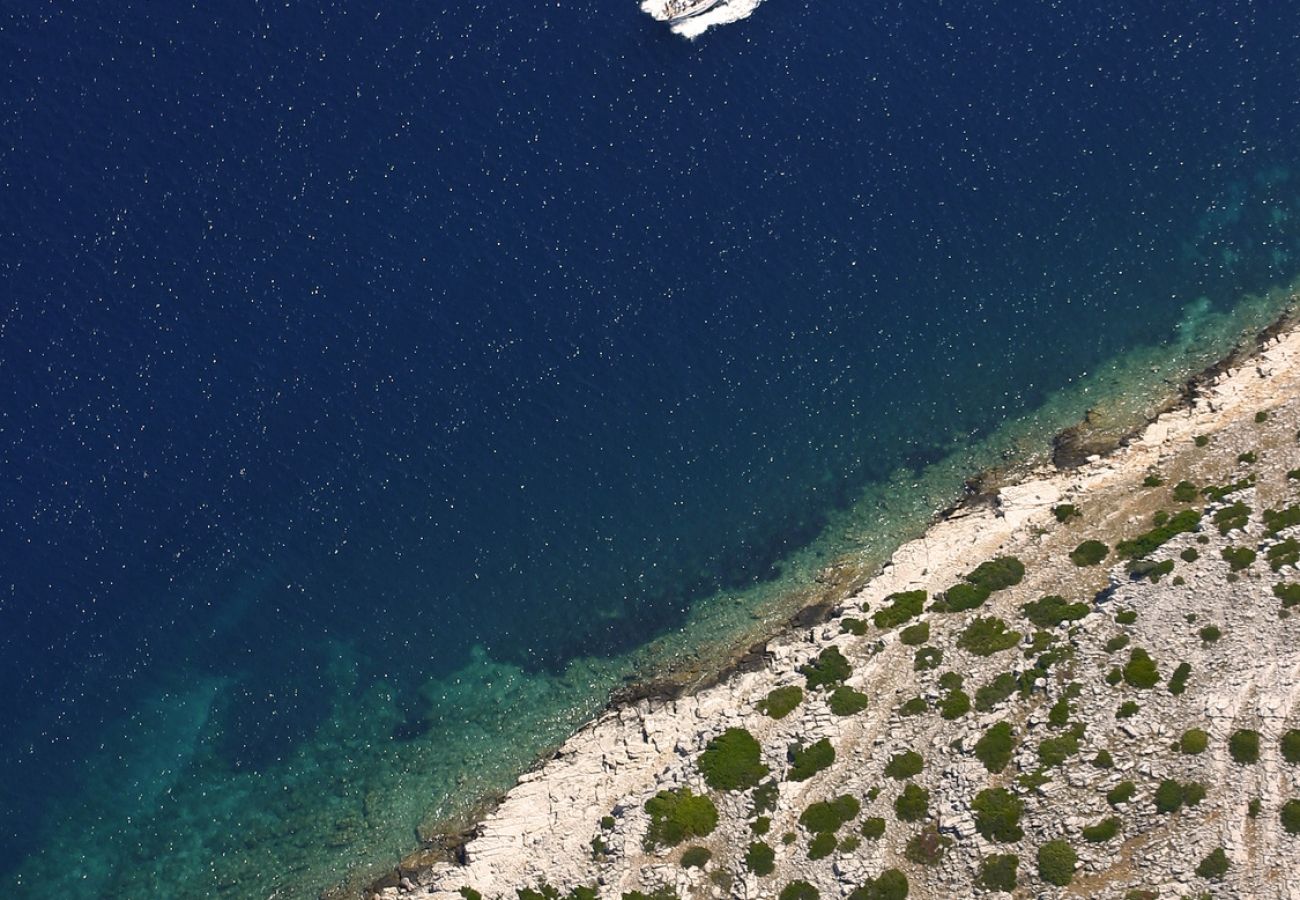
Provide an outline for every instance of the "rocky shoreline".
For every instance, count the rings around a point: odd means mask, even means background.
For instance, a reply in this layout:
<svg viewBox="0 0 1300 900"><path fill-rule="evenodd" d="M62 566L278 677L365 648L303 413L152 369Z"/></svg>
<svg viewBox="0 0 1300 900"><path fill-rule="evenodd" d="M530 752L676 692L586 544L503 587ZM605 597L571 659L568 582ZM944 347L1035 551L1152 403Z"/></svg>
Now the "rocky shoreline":
<svg viewBox="0 0 1300 900"><path fill-rule="evenodd" d="M1015 857L1012 890L1035 895L1146 896L1222 895L1300 897L1300 875L1277 863L1300 848L1280 817L1300 792L1300 768L1284 761L1280 741L1298 726L1299 627L1273 588L1299 576L1285 549L1300 457L1300 331L1279 326L1190 385L1179 402L1134 434L1097 436L1084 427L1058 441L1056 463L947 512L924 536L901 547L876 578L747 653L723 678L683 693L680 681L624 697L528 774L485 816L449 863L427 850L369 892L377 898L511 896L520 888L549 895L599 896L896 896L900 877L913 896L965 896L999 889L986 869ZM664 798L707 797L716 822L664 835ZM1014 558L1024 574L982 594L981 564ZM708 761L730 756L729 735L741 744L746 779L720 779ZM979 749L993 728L1010 734L1005 762L995 772ZM1259 762L1239 764L1230 745L1239 732L1256 734ZM800 767L812 748L829 746L834 759L805 778ZM1128 543L1194 517L1197 523L1150 547ZM1043 848L1073 854L1067 884L1058 884L1065 863L1043 869ZM1190 730L1205 733L1208 748L1193 754L1175 748ZM1013 825L989 826L993 800L1017 811ZM1136 649L1145 652L1159 683L1148 686L1140 664L1126 677ZM778 719L770 699L781 690L800 701ZM1073 558L1090 541L1106 551L1094 564ZM1184 663L1189 669L1177 694L1167 684ZM1131 783L1131 799L1110 796Z"/></svg>

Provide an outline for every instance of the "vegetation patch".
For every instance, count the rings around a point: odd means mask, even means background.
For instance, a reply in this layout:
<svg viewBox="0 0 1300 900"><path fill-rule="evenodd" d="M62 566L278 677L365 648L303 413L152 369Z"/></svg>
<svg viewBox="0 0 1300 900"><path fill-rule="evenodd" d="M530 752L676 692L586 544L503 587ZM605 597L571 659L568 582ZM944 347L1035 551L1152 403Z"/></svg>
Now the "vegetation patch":
<svg viewBox="0 0 1300 900"><path fill-rule="evenodd" d="M1213 516L1213 522L1217 527L1221 535L1226 535L1231 531L1237 529L1244 529L1248 523L1252 509L1241 501L1237 501L1216 511Z"/></svg>
<svg viewBox="0 0 1300 900"><path fill-rule="evenodd" d="M1147 651L1141 648L1134 648L1130 653L1129 661L1123 668L1122 673L1123 679L1128 685L1140 689L1150 689L1155 687L1159 680L1159 675L1157 667Z"/></svg>
<svg viewBox="0 0 1300 900"><path fill-rule="evenodd" d="M1209 502L1216 503L1221 502L1229 495L1249 488L1254 485L1256 478L1252 474L1237 481L1217 486L1208 486L1202 489L1201 493Z"/></svg>
<svg viewBox="0 0 1300 900"><path fill-rule="evenodd" d="M1020 632L1009 630L1006 623L998 617L978 617L968 624L959 637L957 642L958 646L978 656L984 657L1012 648L1018 644L1022 636Z"/></svg>
<svg viewBox="0 0 1300 900"><path fill-rule="evenodd" d="M963 690L957 688L948 692L940 702L938 707L941 717L946 720L956 720L971 710L971 699Z"/></svg>
<svg viewBox="0 0 1300 900"><path fill-rule="evenodd" d="M1290 729L1281 736L1280 743L1281 754L1286 762L1293 765L1300 764L1300 729Z"/></svg>
<svg viewBox="0 0 1300 900"><path fill-rule="evenodd" d="M1300 560L1300 543L1292 537L1269 546L1266 555L1271 570L1277 572L1287 565L1295 566Z"/></svg>
<svg viewBox="0 0 1300 900"><path fill-rule="evenodd" d="M815 861L826 857L833 853L837 845L837 840L833 832L820 832L815 834L809 843L808 852L808 858Z"/></svg>
<svg viewBox="0 0 1300 900"><path fill-rule="evenodd" d="M1284 529L1300 524L1300 505L1294 504L1279 510L1266 509L1262 514L1267 534L1274 537Z"/></svg>
<svg viewBox="0 0 1300 900"><path fill-rule="evenodd" d="M1209 737L1207 732L1198 728L1193 728L1184 732L1180 739L1178 746L1179 751L1186 755L1198 755L1207 749Z"/></svg>
<svg viewBox="0 0 1300 900"><path fill-rule="evenodd" d="M926 818L929 813L929 791L917 785L913 782L908 782L895 801L894 807L898 820L906 822L917 822Z"/></svg>
<svg viewBox="0 0 1300 900"><path fill-rule="evenodd" d="M926 701L923 697L914 697L903 703L899 708L899 716L908 717L922 714L928 710L928 705Z"/></svg>
<svg viewBox="0 0 1300 900"><path fill-rule="evenodd" d="M1202 516L1201 512L1196 510L1183 510L1169 518L1164 524L1156 527L1132 539L1119 542L1116 547L1116 552L1123 558L1134 559L1147 556L1179 534L1194 531L1199 526Z"/></svg>
<svg viewBox="0 0 1300 900"><path fill-rule="evenodd" d="M801 815L799 821L804 828L813 833L835 832L858 815L861 809L861 804L854 796L845 794L829 800L816 802L808 806Z"/></svg>
<svg viewBox="0 0 1300 900"><path fill-rule="evenodd" d="M905 627L900 633L900 640L904 645L913 646L919 646L926 643L929 639L930 635L930 626L928 622L921 622Z"/></svg>
<svg viewBox="0 0 1300 900"><path fill-rule="evenodd" d="M1107 801L1112 807L1116 807L1131 800L1136 792L1136 785L1131 781L1125 781L1121 782L1108 791L1106 797Z"/></svg>
<svg viewBox="0 0 1300 900"><path fill-rule="evenodd" d="M1070 560L1078 567L1086 567L1096 565L1103 561L1110 552L1108 546L1103 542L1091 539L1081 542L1069 555Z"/></svg>
<svg viewBox="0 0 1300 900"><path fill-rule="evenodd" d="M661 791L645 802L645 809L651 820L644 842L645 850L652 851L657 847L674 847L689 837L706 837L714 831L718 822L718 814L715 804L706 796L695 796L688 787L670 791Z"/></svg>
<svg viewBox="0 0 1300 900"><path fill-rule="evenodd" d="M807 881L796 880L789 883L779 894L779 900L819 900L820 896L818 889Z"/></svg>
<svg viewBox="0 0 1300 900"><path fill-rule="evenodd" d="M828 739L823 738L806 747L798 744L792 745L788 751L788 758L791 763L788 778L792 781L805 781L834 763L835 751Z"/></svg>
<svg viewBox="0 0 1300 900"><path fill-rule="evenodd" d="M1051 628L1066 622L1077 621L1087 616L1090 609L1088 604L1080 602L1070 603L1058 595L1047 595L1038 600L1022 605L1021 610L1032 623L1041 628Z"/></svg>
<svg viewBox="0 0 1300 900"><path fill-rule="evenodd" d="M1052 508L1052 512L1058 523L1063 524L1081 516L1080 510L1073 504L1057 504Z"/></svg>
<svg viewBox="0 0 1300 900"><path fill-rule="evenodd" d="M975 755L989 772L995 774L1001 772L1011 760L1015 745L1014 732L1010 723L1004 721L996 723L988 728L976 743L974 749Z"/></svg>
<svg viewBox="0 0 1300 900"><path fill-rule="evenodd" d="M841 628L841 632L850 634L854 636L864 636L867 632L869 626L865 620L854 617L846 617L840 621Z"/></svg>
<svg viewBox="0 0 1300 900"><path fill-rule="evenodd" d="M1291 835L1300 834L1300 799L1290 799L1281 807L1280 814L1281 824L1286 832Z"/></svg>
<svg viewBox="0 0 1300 900"><path fill-rule="evenodd" d="M1121 634L1108 640L1105 646L1106 653L1114 653L1127 647L1131 639L1129 635L1125 634Z"/></svg>
<svg viewBox="0 0 1300 900"><path fill-rule="evenodd" d="M878 817L867 817L863 822L859 830L861 835L866 838L874 840L880 839L884 834L886 830L886 822L884 818Z"/></svg>
<svg viewBox="0 0 1300 900"><path fill-rule="evenodd" d="M885 775L896 780L905 780L918 774L924 769L924 761L922 755L912 750L908 750L891 756L884 768Z"/></svg>
<svg viewBox="0 0 1300 900"><path fill-rule="evenodd" d="M1226 547L1221 552L1222 557L1229 565L1230 571L1237 572L1249 567L1257 558L1257 552L1247 547Z"/></svg>
<svg viewBox="0 0 1300 900"><path fill-rule="evenodd" d="M991 788L980 791L972 801L976 830L987 839L1005 843L1018 841L1025 835L1019 821L1024 809L1024 803L1020 798L1003 788Z"/></svg>
<svg viewBox="0 0 1300 900"><path fill-rule="evenodd" d="M1222 631L1216 626L1211 624L1204 626L1199 630L1198 634L1202 641L1207 644L1213 643L1219 640L1222 635Z"/></svg>
<svg viewBox="0 0 1300 900"><path fill-rule="evenodd" d="M1290 583L1278 583L1273 586L1272 591L1273 595L1281 600L1283 609L1287 609L1300 604L1300 584Z"/></svg>
<svg viewBox="0 0 1300 900"><path fill-rule="evenodd" d="M852 671L851 665L837 647L831 646L822 650L816 660L801 667L798 671L804 675L808 688L813 689L835 685L847 679Z"/></svg>
<svg viewBox="0 0 1300 900"><path fill-rule="evenodd" d="M894 593L885 598L887 606L874 614L873 621L878 628L892 628L902 624L915 617L921 613L928 595L924 590L911 591Z"/></svg>
<svg viewBox="0 0 1300 900"><path fill-rule="evenodd" d="M1046 842L1037 850L1037 864L1039 876L1045 881L1054 885L1064 887L1072 882L1077 864L1077 853L1069 843L1059 839Z"/></svg>
<svg viewBox="0 0 1300 900"><path fill-rule="evenodd" d="M698 762L699 768L707 784L716 790L729 791L747 790L756 786L770 773L769 768L761 762L761 747L751 733L744 729L732 727L710 741Z"/></svg>
<svg viewBox="0 0 1300 900"><path fill-rule="evenodd" d="M1191 664L1183 660L1175 669L1167 685L1169 692L1175 696L1179 696L1185 692L1188 678L1189 678L1192 670Z"/></svg>
<svg viewBox="0 0 1300 900"><path fill-rule="evenodd" d="M977 880L978 886L984 890L1009 893L1015 890L1017 883L1017 875L1019 863L1019 856L1008 854L998 854L986 857L981 861L981 865Z"/></svg>
<svg viewBox="0 0 1300 900"><path fill-rule="evenodd" d="M1258 762L1260 746L1260 735L1258 731L1247 729L1241 729L1236 731L1230 736L1228 744L1231 757L1238 765L1248 765Z"/></svg>
<svg viewBox="0 0 1300 900"><path fill-rule="evenodd" d="M941 648L933 647L921 647L916 652L914 659L914 670L919 671L927 671L936 669L942 663L943 657L943 653Z"/></svg>
<svg viewBox="0 0 1300 900"><path fill-rule="evenodd" d="M1101 843L1112 839L1117 836L1122 826L1122 821L1119 817L1110 816L1090 826L1085 826L1082 830L1083 837L1090 843Z"/></svg>
<svg viewBox="0 0 1300 900"><path fill-rule="evenodd" d="M1082 726L1076 725L1072 730L1057 737L1044 739L1040 744L1038 750L1038 757L1043 766L1050 768L1061 765L1071 756L1078 752L1081 735Z"/></svg>
<svg viewBox="0 0 1300 900"><path fill-rule="evenodd" d="M1137 618L1137 613L1133 610L1120 610L1115 617L1115 623L1122 625L1130 625L1136 622Z"/></svg>
<svg viewBox="0 0 1300 900"><path fill-rule="evenodd" d="M1229 869L1230 864L1223 847L1219 847L1206 856L1197 866L1196 873L1201 878L1217 881L1222 879Z"/></svg>
<svg viewBox="0 0 1300 900"><path fill-rule="evenodd" d="M1019 683L1015 675L1009 672L1005 672L998 675L989 683L977 689L975 696L975 707L977 711L986 712L990 711L1006 700L1017 690Z"/></svg>
<svg viewBox="0 0 1300 900"><path fill-rule="evenodd" d="M758 703L758 709L765 714L774 719L782 719L791 712L802 702L804 694L803 689L798 686L787 686L773 689Z"/></svg>
<svg viewBox="0 0 1300 900"><path fill-rule="evenodd" d="M868 698L865 694L845 685L841 685L832 692L829 698L828 704L832 713L837 716L846 716L855 714L866 709L868 705Z"/></svg>
<svg viewBox="0 0 1300 900"><path fill-rule="evenodd" d="M743 859L746 869L758 876L765 876L771 874L775 867L775 850L763 841L755 841L749 845Z"/></svg>
<svg viewBox="0 0 1300 900"><path fill-rule="evenodd" d="M1171 495L1174 501L1182 503L1188 503L1196 501L1200 495L1196 485L1189 481L1184 480L1177 483L1172 490Z"/></svg>
<svg viewBox="0 0 1300 900"><path fill-rule="evenodd" d="M895 868L884 870L877 878L870 879L864 884L849 894L848 900L906 900L910 888L907 878L903 872Z"/></svg>
<svg viewBox="0 0 1300 900"><path fill-rule="evenodd" d="M935 826L931 824L924 828L910 839L905 846L904 855L909 861L922 865L929 866L937 865L943 858L947 851L954 843L952 839L941 834Z"/></svg>
<svg viewBox="0 0 1300 900"><path fill-rule="evenodd" d="M976 608L980 606L987 600L991 593L988 589L963 582L959 583L948 589L944 594L941 601L940 611L951 612L957 612Z"/></svg>
<svg viewBox="0 0 1300 900"><path fill-rule="evenodd" d="M1146 578L1152 583L1158 583L1162 577L1173 572L1175 564L1171 559L1156 561L1145 559L1139 559L1129 563L1127 568L1130 578L1134 580L1139 580Z"/></svg>
<svg viewBox="0 0 1300 900"><path fill-rule="evenodd" d="M697 846L692 846L684 851L680 860L680 864L682 868L704 868L712 858L712 853L708 848Z"/></svg>
<svg viewBox="0 0 1300 900"><path fill-rule="evenodd" d="M1025 567L1016 557L1005 556L986 561L965 577L966 581L976 586L985 588L991 593L1019 584L1025 575Z"/></svg>

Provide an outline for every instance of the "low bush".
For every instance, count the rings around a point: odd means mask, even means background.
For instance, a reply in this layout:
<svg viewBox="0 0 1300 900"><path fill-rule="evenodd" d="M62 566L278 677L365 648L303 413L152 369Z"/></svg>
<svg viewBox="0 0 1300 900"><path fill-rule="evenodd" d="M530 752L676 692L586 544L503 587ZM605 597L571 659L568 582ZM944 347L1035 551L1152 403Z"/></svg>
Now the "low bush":
<svg viewBox="0 0 1300 900"><path fill-rule="evenodd" d="M1107 684L1113 687L1119 684L1123 679L1122 671L1117 665L1116 667L1112 667L1105 677L1105 680Z"/></svg>
<svg viewBox="0 0 1300 900"><path fill-rule="evenodd" d="M1221 502L1228 496L1239 491L1244 490L1254 485L1256 476L1249 475L1237 481L1217 486L1207 486L1200 492L1209 502L1216 503Z"/></svg>
<svg viewBox="0 0 1300 900"><path fill-rule="evenodd" d="M757 786L771 771L761 760L761 748L757 740L745 729L732 727L712 739L699 759L698 766L707 784L716 790L727 791L745 790Z"/></svg>
<svg viewBox="0 0 1300 900"><path fill-rule="evenodd" d="M1131 640L1129 635L1125 634L1120 634L1107 641L1104 648L1107 653L1114 653L1127 647Z"/></svg>
<svg viewBox="0 0 1300 900"><path fill-rule="evenodd" d="M748 846L743 858L744 863L747 870L760 877L771 874L775 867L775 850L763 841L755 841Z"/></svg>
<svg viewBox="0 0 1300 900"><path fill-rule="evenodd" d="M1022 800L1002 787L981 790L972 801L972 808L975 814L975 825L977 832L987 839L1007 843L1020 840L1025 835L1019 822L1025 806Z"/></svg>
<svg viewBox="0 0 1300 900"><path fill-rule="evenodd" d="M1155 806L1157 813L1171 814L1178 811L1184 803L1184 792L1183 785L1172 779L1165 779L1160 782L1153 796Z"/></svg>
<svg viewBox="0 0 1300 900"><path fill-rule="evenodd" d="M1040 846L1037 852L1038 875L1045 881L1054 885L1064 887L1072 882L1077 862L1077 854L1069 843L1059 839L1050 841Z"/></svg>
<svg viewBox="0 0 1300 900"><path fill-rule="evenodd" d="M870 880L849 894L848 900L905 900L908 895L910 886L904 873L898 869L892 868L883 871L880 876Z"/></svg>
<svg viewBox="0 0 1300 900"><path fill-rule="evenodd" d="M810 860L818 860L826 857L835 851L837 844L837 838L833 832L820 832L815 834L810 841L807 855Z"/></svg>
<svg viewBox="0 0 1300 900"><path fill-rule="evenodd" d="M1010 893L1014 891L1017 885L1017 874L1019 863L1019 856L1008 854L995 854L984 858L981 862L980 870L977 879L977 885L984 890Z"/></svg>
<svg viewBox="0 0 1300 900"><path fill-rule="evenodd" d="M909 861L922 865L931 866L938 864L952 845L954 840L941 834L932 823L910 838L905 846L904 855Z"/></svg>
<svg viewBox="0 0 1300 900"><path fill-rule="evenodd" d="M1184 732L1179 741L1178 748L1180 752L1186 755L1198 755L1207 749L1209 736L1203 729L1193 728Z"/></svg>
<svg viewBox="0 0 1300 900"><path fill-rule="evenodd" d="M1266 552L1266 557L1273 572L1277 572L1287 565L1296 566L1300 561L1300 542L1293 538L1289 538L1270 546Z"/></svg>
<svg viewBox="0 0 1300 900"><path fill-rule="evenodd" d="M792 781L804 781L830 766L835 761L835 751L828 739L823 738L805 747L799 744L791 745L788 751L788 758L791 763L787 778Z"/></svg>
<svg viewBox="0 0 1300 900"><path fill-rule="evenodd" d="M1049 710L1048 719L1048 725L1053 728L1062 728L1069 723L1069 719L1071 711L1071 705L1068 697L1062 697L1053 704Z"/></svg>
<svg viewBox="0 0 1300 900"><path fill-rule="evenodd" d="M1056 737L1043 739L1038 748L1038 757L1043 766L1049 768L1061 765L1071 756L1078 752L1079 748L1080 734L1076 725L1076 729Z"/></svg>
<svg viewBox="0 0 1300 900"><path fill-rule="evenodd" d="M877 840L884 836L886 829L886 820L880 817L867 817L863 822L859 830L860 834L867 839Z"/></svg>
<svg viewBox="0 0 1300 900"><path fill-rule="evenodd" d="M874 624L880 628L891 628L902 624L915 617L921 613L928 595L924 590L909 591L895 593L886 597L885 601L888 605L874 614L873 619Z"/></svg>
<svg viewBox="0 0 1300 900"><path fill-rule="evenodd" d="M866 709L868 705L868 698L865 694L845 685L841 685L832 692L829 698L828 704L832 713L837 716L846 716L855 714Z"/></svg>
<svg viewBox="0 0 1300 900"><path fill-rule="evenodd" d="M1116 623L1122 625L1129 625L1135 623L1137 619L1137 613L1133 610L1121 610L1116 614L1115 619Z"/></svg>
<svg viewBox="0 0 1300 900"><path fill-rule="evenodd" d="M1237 459L1239 464L1254 465L1258 460L1258 455L1253 451L1248 451L1238 454Z"/></svg>
<svg viewBox="0 0 1300 900"><path fill-rule="evenodd" d="M1112 816L1102 820L1091 826L1085 826L1082 830L1083 837L1090 843L1101 843L1113 839L1119 832L1122 826L1122 820L1118 817Z"/></svg>
<svg viewBox="0 0 1300 900"><path fill-rule="evenodd" d="M1222 632L1216 625L1208 625L1201 628L1198 633L1202 641L1207 644L1216 642L1222 636Z"/></svg>
<svg viewBox="0 0 1300 900"><path fill-rule="evenodd" d="M1066 503L1068 504L1058 504L1052 508L1052 512L1058 523L1065 523L1073 519L1080 517L1081 513L1075 505Z"/></svg>
<svg viewBox="0 0 1300 900"><path fill-rule="evenodd" d="M840 624L842 633L846 633L855 636L864 636L867 632L868 628L868 624L865 620L854 617L847 617L842 619Z"/></svg>
<svg viewBox="0 0 1300 900"><path fill-rule="evenodd" d="M1090 764L1095 768L1106 770L1110 769L1114 767L1114 760L1108 749L1102 748L1096 755Z"/></svg>
<svg viewBox="0 0 1300 900"><path fill-rule="evenodd" d="M1164 479L1155 473L1146 475L1143 481L1143 486L1150 488L1160 487L1164 485Z"/></svg>
<svg viewBox="0 0 1300 900"><path fill-rule="evenodd" d="M988 728L975 744L974 751L976 756L989 772L995 774L1001 772L1011 760L1015 744L1014 732L1010 723L1005 721L996 723Z"/></svg>
<svg viewBox="0 0 1300 900"><path fill-rule="evenodd" d="M927 671L937 669L942 662L943 658L943 654L942 649L935 647L921 647L916 652L914 659L914 671Z"/></svg>
<svg viewBox="0 0 1300 900"><path fill-rule="evenodd" d="M1275 597L1281 600L1283 609L1287 609L1300 604L1300 584L1290 583L1278 583L1273 586L1272 591Z"/></svg>
<svg viewBox="0 0 1300 900"><path fill-rule="evenodd" d="M1280 814L1281 824L1286 832L1291 835L1300 834L1300 799L1290 799L1281 807Z"/></svg>
<svg viewBox="0 0 1300 900"><path fill-rule="evenodd" d="M1219 847L1206 856L1197 866L1196 873L1199 877L1209 880L1221 880L1230 868L1230 864L1223 847Z"/></svg>
<svg viewBox="0 0 1300 900"><path fill-rule="evenodd" d="M800 824L812 833L835 832L858 815L861 809L860 801L851 795L844 794L830 800L816 802L809 805L800 816Z"/></svg>
<svg viewBox="0 0 1300 900"><path fill-rule="evenodd" d="M1188 503L1196 501L1199 497L1199 493L1196 485L1189 481L1184 480L1177 483L1172 490L1171 495L1174 501L1182 503Z"/></svg>
<svg viewBox="0 0 1300 900"><path fill-rule="evenodd" d="M924 769L924 759L918 752L907 750L890 757L884 768L885 775L896 780L905 780L918 774Z"/></svg>
<svg viewBox="0 0 1300 900"><path fill-rule="evenodd" d="M1300 729L1290 729L1280 737L1280 749L1284 760L1291 765L1300 764Z"/></svg>
<svg viewBox="0 0 1300 900"><path fill-rule="evenodd" d="M1222 557L1229 565L1230 571L1237 572L1247 568L1258 558L1255 550L1245 547L1225 547L1221 552Z"/></svg>
<svg viewBox="0 0 1300 900"><path fill-rule="evenodd" d="M1124 681L1131 686L1140 689L1150 689L1155 687L1159 680L1159 675L1157 667L1147 651L1141 648L1134 648L1130 653L1129 662L1124 666L1122 673Z"/></svg>
<svg viewBox="0 0 1300 900"><path fill-rule="evenodd" d="M1246 729L1239 729L1230 736L1228 744L1231 757L1238 765L1247 765L1256 763L1259 759L1260 735L1258 731Z"/></svg>
<svg viewBox="0 0 1300 900"><path fill-rule="evenodd" d="M751 798L752 810L751 814L755 816L775 810L779 796L779 785L774 779L761 784L752 791Z"/></svg>
<svg viewBox="0 0 1300 900"><path fill-rule="evenodd" d="M1132 799L1136 791L1136 785L1131 781L1125 781L1121 782L1107 792L1106 798L1108 803L1114 808Z"/></svg>
<svg viewBox="0 0 1300 900"><path fill-rule="evenodd" d="M697 846L692 846L684 851L680 859L680 864L682 868L704 868L712 857L712 853L708 848Z"/></svg>
<svg viewBox="0 0 1300 900"><path fill-rule="evenodd" d="M924 644L929 640L930 634L930 626L928 622L920 622L903 628L900 634L900 642L905 645L912 646L918 646Z"/></svg>
<svg viewBox="0 0 1300 900"><path fill-rule="evenodd" d="M1115 549L1121 558L1134 559L1145 557L1179 534L1194 531L1199 526L1202 516L1199 510L1184 510L1171 517L1161 525L1132 539L1118 542Z"/></svg>
<svg viewBox="0 0 1300 900"><path fill-rule="evenodd" d="M1266 533L1270 536L1275 536L1281 531L1300 523L1300 505L1293 505L1277 510L1269 509L1264 511L1262 515L1266 529Z"/></svg>
<svg viewBox="0 0 1300 900"><path fill-rule="evenodd" d="M1118 719L1124 719L1129 718L1137 714L1140 708L1138 703L1131 700L1123 702L1118 709L1116 715Z"/></svg>
<svg viewBox="0 0 1300 900"><path fill-rule="evenodd" d="M706 837L717 827L718 813L715 804L706 796L695 796L688 787L670 791L661 791L645 802L645 809L651 820L644 843L646 849L651 852L657 847L675 847L688 837Z"/></svg>
<svg viewBox="0 0 1300 900"><path fill-rule="evenodd" d="M1018 644L1022 636L1020 632L1011 631L1002 619L994 617L978 617L968 624L959 637L957 642L958 646L978 656L986 657L1011 648Z"/></svg>
<svg viewBox="0 0 1300 900"><path fill-rule="evenodd" d="M800 880L791 881L780 893L778 900L820 900L820 893L816 887L806 881Z"/></svg>
<svg viewBox="0 0 1300 900"><path fill-rule="evenodd" d="M1024 579L1025 567L1017 558L1008 556L993 559L980 564L977 568L965 577L966 581L978 587L986 588L991 592L1002 590L1020 583Z"/></svg>
<svg viewBox="0 0 1300 900"><path fill-rule="evenodd" d="M774 719L782 719L796 708L803 699L804 694L803 689L798 686L787 686L773 689L758 703L758 709L765 714Z"/></svg>
<svg viewBox="0 0 1300 900"><path fill-rule="evenodd" d="M801 667L798 671L804 675L808 688L813 689L831 686L842 682L850 676L852 669L850 664L837 647L832 646L822 650L816 660Z"/></svg>
<svg viewBox="0 0 1300 900"><path fill-rule="evenodd" d="M1188 679L1192 671L1190 663L1184 661L1177 666L1171 676L1167 686L1170 693L1178 697L1185 692Z"/></svg>
<svg viewBox="0 0 1300 900"><path fill-rule="evenodd" d="M1102 562L1110 552L1108 546L1101 541L1090 539L1082 542L1068 554L1070 559L1076 567L1087 567L1096 565Z"/></svg>
<svg viewBox="0 0 1300 900"><path fill-rule="evenodd" d="M1212 520L1221 535L1225 535L1234 530L1244 529L1248 524L1250 515L1253 511L1251 507L1239 500L1216 511L1213 515Z"/></svg>
<svg viewBox="0 0 1300 900"><path fill-rule="evenodd" d="M899 709L899 714L904 717L908 717L922 714L928 710L928 705L926 701L923 697L916 697L910 699L902 704Z"/></svg>
<svg viewBox="0 0 1300 900"><path fill-rule="evenodd" d="M941 717L946 720L956 720L971 710L971 699L964 691L959 688L950 691L940 702L938 707Z"/></svg>
<svg viewBox="0 0 1300 900"><path fill-rule="evenodd" d="M1183 797L1185 805L1190 806L1197 806L1205 797L1207 792L1205 787L1202 783L1196 782L1191 782L1183 784Z"/></svg>
<svg viewBox="0 0 1300 900"><path fill-rule="evenodd" d="M1204 447L1208 445L1209 441L1209 437L1205 435L1196 435L1194 438L1194 445L1197 447Z"/></svg>
<svg viewBox="0 0 1300 900"><path fill-rule="evenodd" d="M917 822L926 818L929 813L929 791L917 785L913 782L908 782L895 801L894 807L898 820L906 822Z"/></svg>
<svg viewBox="0 0 1300 900"><path fill-rule="evenodd" d="M980 607L991 596L991 592L986 588L963 582L955 585L946 591L942 598L942 610L946 612L958 612Z"/></svg>
<svg viewBox="0 0 1300 900"><path fill-rule="evenodd" d="M767 816L759 816L750 823L750 829L752 833L759 836L765 835L771 830L771 818Z"/></svg>
<svg viewBox="0 0 1300 900"><path fill-rule="evenodd" d="M1076 621L1086 617L1090 609L1088 604L1080 602L1070 603L1058 595L1047 595L1038 600L1022 605L1021 609L1026 618L1040 628L1051 628L1066 622Z"/></svg>
<svg viewBox="0 0 1300 900"><path fill-rule="evenodd" d="M996 676L992 681L976 690L974 703L977 711L986 712L990 711L1010 697L1016 690L1018 686L1018 681L1015 675L1009 672L1005 672Z"/></svg>

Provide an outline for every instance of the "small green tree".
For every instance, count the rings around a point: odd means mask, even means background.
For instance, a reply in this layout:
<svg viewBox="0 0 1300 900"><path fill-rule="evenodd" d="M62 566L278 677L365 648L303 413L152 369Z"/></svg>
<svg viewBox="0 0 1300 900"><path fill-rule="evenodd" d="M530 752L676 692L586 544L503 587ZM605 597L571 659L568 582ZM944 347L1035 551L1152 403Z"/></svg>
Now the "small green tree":
<svg viewBox="0 0 1300 900"><path fill-rule="evenodd" d="M1019 858L1015 855L992 855L984 858L981 862L981 867L977 880L978 886L985 890L1010 893L1016 889Z"/></svg>
<svg viewBox="0 0 1300 900"><path fill-rule="evenodd" d="M1260 735L1257 731L1246 729L1241 729L1234 732L1229 739L1229 751L1232 758L1238 765L1247 765L1256 763L1259 759L1260 741Z"/></svg>
<svg viewBox="0 0 1300 900"><path fill-rule="evenodd" d="M975 813L976 830L987 839L1006 843L1018 841L1023 837L1024 833L1019 823L1024 807L1023 801L1003 788L991 788L980 791L973 800L972 807Z"/></svg>
<svg viewBox="0 0 1300 900"><path fill-rule="evenodd" d="M899 821L910 822L916 822L925 819L929 813L929 791L917 785L913 782L909 782L902 791L895 802L895 811Z"/></svg>
<svg viewBox="0 0 1300 900"><path fill-rule="evenodd" d="M755 841L748 846L743 860L746 867L752 873L761 877L771 874L775 867L775 851L763 841Z"/></svg>
<svg viewBox="0 0 1300 900"><path fill-rule="evenodd" d="M769 768L761 762L761 747L751 733L744 729L732 727L710 741L699 760L699 768L709 786L716 790L729 791L745 790L757 786L770 772Z"/></svg>
<svg viewBox="0 0 1300 900"><path fill-rule="evenodd" d="M1231 865L1222 846L1214 850L1203 859L1197 867L1196 873L1199 877L1209 880L1221 880Z"/></svg>
<svg viewBox="0 0 1300 900"><path fill-rule="evenodd" d="M1044 881L1057 886L1067 886L1072 882L1077 862L1077 854L1069 843L1059 839L1050 841L1040 846L1037 852L1038 873Z"/></svg>

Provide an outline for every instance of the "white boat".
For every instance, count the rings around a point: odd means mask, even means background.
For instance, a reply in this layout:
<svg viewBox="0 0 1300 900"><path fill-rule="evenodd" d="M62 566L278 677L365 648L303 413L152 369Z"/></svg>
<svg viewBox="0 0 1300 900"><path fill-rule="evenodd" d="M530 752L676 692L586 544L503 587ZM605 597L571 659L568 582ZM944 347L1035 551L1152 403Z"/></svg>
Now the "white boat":
<svg viewBox="0 0 1300 900"><path fill-rule="evenodd" d="M697 37L710 27L740 20L750 15L762 0L642 0L641 9L657 20L666 22L674 33L690 38Z"/></svg>

